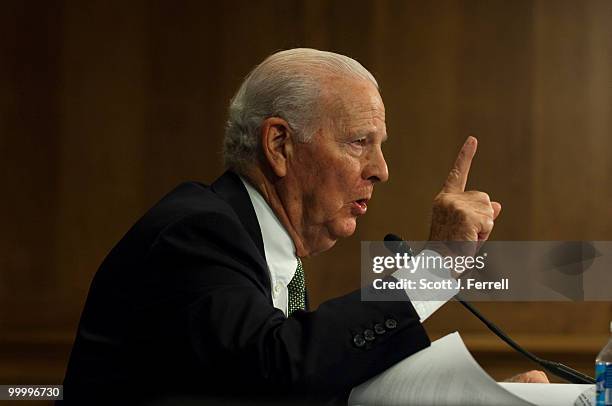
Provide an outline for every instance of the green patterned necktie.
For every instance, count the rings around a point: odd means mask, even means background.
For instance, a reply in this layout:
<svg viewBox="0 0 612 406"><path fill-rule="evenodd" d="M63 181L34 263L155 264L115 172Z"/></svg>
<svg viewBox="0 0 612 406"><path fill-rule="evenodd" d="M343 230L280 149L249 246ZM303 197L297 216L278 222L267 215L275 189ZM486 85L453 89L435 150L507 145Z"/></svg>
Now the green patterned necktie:
<svg viewBox="0 0 612 406"><path fill-rule="evenodd" d="M302 263L299 257L297 259L297 268L295 273L291 281L287 286L288 290L288 315L291 315L294 311L299 310L305 310L305 278Z"/></svg>

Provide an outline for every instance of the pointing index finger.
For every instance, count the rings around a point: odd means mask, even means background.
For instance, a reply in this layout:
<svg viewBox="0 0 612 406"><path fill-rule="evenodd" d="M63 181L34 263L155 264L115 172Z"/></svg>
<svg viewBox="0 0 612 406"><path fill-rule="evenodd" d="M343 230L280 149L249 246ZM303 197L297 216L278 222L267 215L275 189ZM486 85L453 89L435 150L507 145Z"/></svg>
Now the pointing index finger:
<svg viewBox="0 0 612 406"><path fill-rule="evenodd" d="M452 168L444 184L443 189L444 192L451 193L463 192L465 189L471 164L473 158L476 152L477 146L477 139L473 136L468 136L460 151Z"/></svg>

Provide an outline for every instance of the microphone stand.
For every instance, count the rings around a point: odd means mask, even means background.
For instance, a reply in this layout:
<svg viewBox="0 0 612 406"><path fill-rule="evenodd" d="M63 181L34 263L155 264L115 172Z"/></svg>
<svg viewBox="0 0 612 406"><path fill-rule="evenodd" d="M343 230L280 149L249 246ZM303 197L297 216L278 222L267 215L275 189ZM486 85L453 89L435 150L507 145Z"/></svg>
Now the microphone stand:
<svg viewBox="0 0 612 406"><path fill-rule="evenodd" d="M571 368L561 363L551 361L543 359L524 349L517 343L503 332L500 328L486 318L470 303L457 297L454 299L459 302L482 322L496 335L512 348L534 362L538 364L544 369L554 375L571 383L580 384L596 384L595 379Z"/></svg>
<svg viewBox="0 0 612 406"><path fill-rule="evenodd" d="M506 334L498 327L484 316L470 303L462 299L458 295L454 298L482 322L491 331L498 337L516 351L539 365L548 372L571 383L578 384L596 384L595 379L571 368L561 363L556 362L543 359L524 349ZM412 251L407 242L400 237L393 234L387 234L385 237L385 246L392 251L402 254L407 253L412 256Z"/></svg>

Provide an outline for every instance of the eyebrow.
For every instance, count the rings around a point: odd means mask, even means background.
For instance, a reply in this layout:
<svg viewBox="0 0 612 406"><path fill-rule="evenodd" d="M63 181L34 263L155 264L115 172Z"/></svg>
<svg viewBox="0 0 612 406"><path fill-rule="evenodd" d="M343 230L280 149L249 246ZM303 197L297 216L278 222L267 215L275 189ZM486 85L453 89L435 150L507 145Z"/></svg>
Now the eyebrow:
<svg viewBox="0 0 612 406"><path fill-rule="evenodd" d="M367 130L363 130L361 131L357 131L353 133L353 136L360 138L362 138L360 137L370 138L376 134L376 132L375 131ZM388 134L385 132L383 136L381 141L382 143L386 142L388 138Z"/></svg>

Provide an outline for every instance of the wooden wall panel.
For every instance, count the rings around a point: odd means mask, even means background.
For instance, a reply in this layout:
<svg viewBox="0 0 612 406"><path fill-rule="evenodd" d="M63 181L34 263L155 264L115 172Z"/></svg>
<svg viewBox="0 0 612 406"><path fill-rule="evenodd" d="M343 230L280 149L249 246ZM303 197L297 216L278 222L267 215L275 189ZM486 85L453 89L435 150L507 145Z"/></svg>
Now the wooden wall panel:
<svg viewBox="0 0 612 406"><path fill-rule="evenodd" d="M61 129L58 117L62 38L60 33L61 13L53 5L13 4L8 3L0 15L0 104L0 177L2 184L2 197L0 201L0 210L3 214L3 230L0 237L0 332L16 329L48 328L53 326L53 315L46 311L50 302L56 301L57 274L54 264L57 253L54 237L57 231L58 173Z"/></svg>
<svg viewBox="0 0 612 406"><path fill-rule="evenodd" d="M146 84L146 68L145 47L147 36L145 29L146 16L141 13L144 3L94 2L75 2L66 2L62 27L63 44L60 100L61 142L59 157L57 222L60 226L56 236L58 273L62 298L66 303L67 310L65 322L72 326L80 314L78 308L83 302L93 273L111 247L110 242L118 240L126 231L126 227L144 211L149 203L144 200L145 185L153 179L148 178L144 165L147 137L145 130Z"/></svg>

